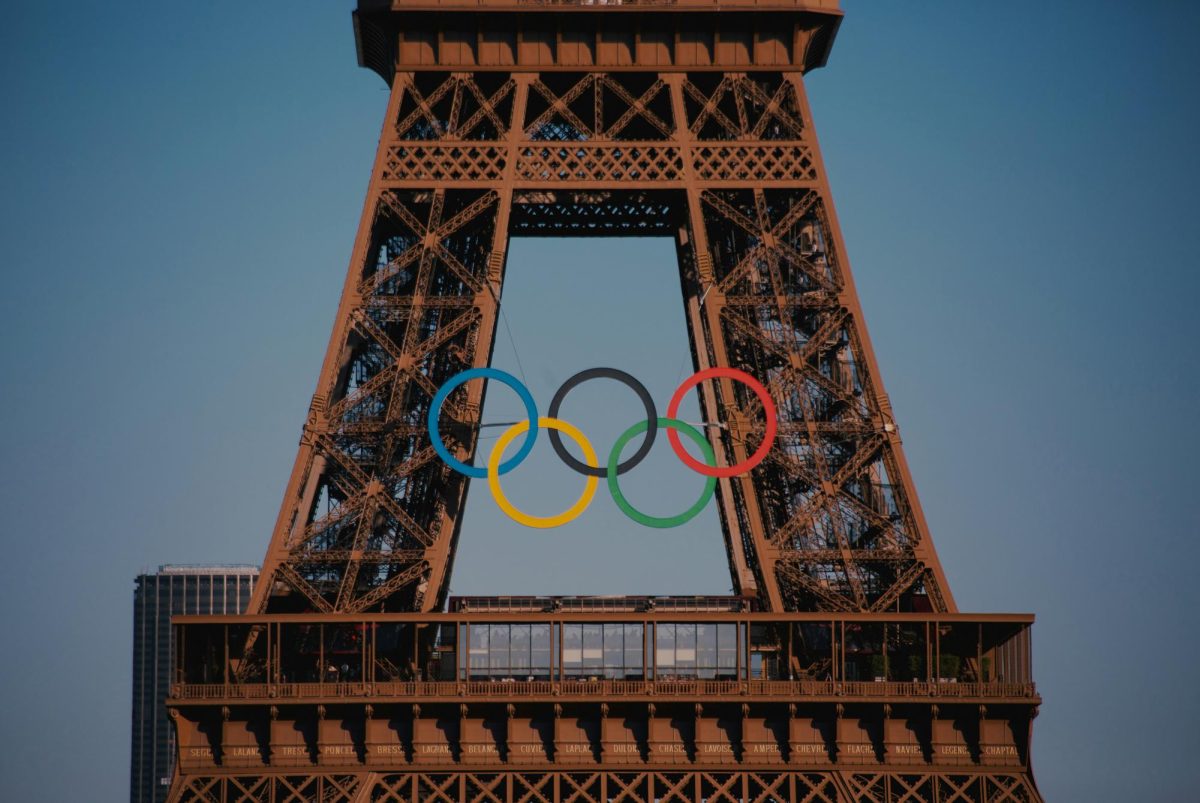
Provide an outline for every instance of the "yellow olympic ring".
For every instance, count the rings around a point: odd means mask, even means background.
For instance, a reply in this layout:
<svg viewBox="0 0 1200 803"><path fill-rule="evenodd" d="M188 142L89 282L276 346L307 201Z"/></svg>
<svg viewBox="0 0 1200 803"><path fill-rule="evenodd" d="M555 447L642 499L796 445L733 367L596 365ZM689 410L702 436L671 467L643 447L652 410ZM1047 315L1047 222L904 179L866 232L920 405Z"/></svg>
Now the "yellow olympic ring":
<svg viewBox="0 0 1200 803"><path fill-rule="evenodd" d="M524 513L510 503L501 489L499 479L499 468L504 451L515 438L529 429L530 421L526 419L513 425L500 436L489 456L486 473L489 488L499 508L515 521L526 526L545 529L560 526L573 520L583 513L591 502L598 484L598 476L588 476L583 493L571 508L557 515L541 517ZM557 418L538 417L538 427L560 431L576 442L583 452L586 463L591 468L599 467L597 457L590 443L581 431L572 425Z"/></svg>

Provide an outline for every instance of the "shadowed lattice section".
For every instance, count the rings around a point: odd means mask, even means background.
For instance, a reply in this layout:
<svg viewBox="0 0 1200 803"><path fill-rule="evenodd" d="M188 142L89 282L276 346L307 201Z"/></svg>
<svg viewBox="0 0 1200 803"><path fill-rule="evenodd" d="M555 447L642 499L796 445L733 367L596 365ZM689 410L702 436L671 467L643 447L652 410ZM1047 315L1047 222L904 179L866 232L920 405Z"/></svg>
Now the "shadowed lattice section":
<svg viewBox="0 0 1200 803"><path fill-rule="evenodd" d="M193 778L170 797L171 803L223 803L227 801L269 801L276 803L410 803L414 801L449 803L626 803L692 803L703 800L715 803L773 803L777 801L802 801L806 803L924 803L935 800L950 803L1038 803L1042 799L1021 776L962 774L933 772L914 774L901 771L872 773L739 771L628 772L536 770L532 771L439 773L418 771L363 773L357 776L338 775L241 777L231 776Z"/></svg>

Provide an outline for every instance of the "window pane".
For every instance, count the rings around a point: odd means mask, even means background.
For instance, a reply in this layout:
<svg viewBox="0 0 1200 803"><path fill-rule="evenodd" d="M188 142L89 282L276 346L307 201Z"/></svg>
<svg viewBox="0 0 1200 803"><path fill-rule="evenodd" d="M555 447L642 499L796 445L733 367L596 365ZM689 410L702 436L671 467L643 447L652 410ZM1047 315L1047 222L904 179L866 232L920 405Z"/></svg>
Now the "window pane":
<svg viewBox="0 0 1200 803"><path fill-rule="evenodd" d="M494 674L506 674L509 666L509 624L491 624L490 628L489 665Z"/></svg>
<svg viewBox="0 0 1200 803"><path fill-rule="evenodd" d="M737 664L737 638L736 625L732 623L717 624L718 638L718 666L724 671L720 674L730 674L735 671Z"/></svg>
<svg viewBox="0 0 1200 803"><path fill-rule="evenodd" d="M514 674L521 675L527 673L530 663L530 625L524 624L515 624L511 626L509 650L510 659L510 666Z"/></svg>
<svg viewBox="0 0 1200 803"><path fill-rule="evenodd" d="M628 624L623 626L624 632L624 664L626 677L642 677L643 639L643 626L639 624Z"/></svg>
<svg viewBox="0 0 1200 803"><path fill-rule="evenodd" d="M563 629L563 639L562 658L564 671L568 674L578 675L582 668L582 624L564 624Z"/></svg>
<svg viewBox="0 0 1200 803"><path fill-rule="evenodd" d="M623 626L619 624L604 624L603 629L603 663L606 677L615 678L623 677L624 654L623 637Z"/></svg>
<svg viewBox="0 0 1200 803"><path fill-rule="evenodd" d="M583 665L586 670L600 670L602 663L602 626L598 624L584 624L583 629Z"/></svg>
<svg viewBox="0 0 1200 803"><path fill-rule="evenodd" d="M675 658L675 644L676 638L675 625L659 623L655 627L655 638L656 662L660 673L665 670L670 674L674 674Z"/></svg>
<svg viewBox="0 0 1200 803"><path fill-rule="evenodd" d="M683 674L694 674L696 663L696 624L677 624L676 629L676 668Z"/></svg>
<svg viewBox="0 0 1200 803"><path fill-rule="evenodd" d="M717 625L697 625L697 674L703 678L712 678L716 676L717 660Z"/></svg>
<svg viewBox="0 0 1200 803"><path fill-rule="evenodd" d="M470 630L470 664L472 677L478 677L481 673L485 674L488 666L488 653L489 629L487 625L471 625Z"/></svg>
<svg viewBox="0 0 1200 803"><path fill-rule="evenodd" d="M531 661L530 674L541 679L550 677L551 661L551 647L550 624L533 624L531 628Z"/></svg>

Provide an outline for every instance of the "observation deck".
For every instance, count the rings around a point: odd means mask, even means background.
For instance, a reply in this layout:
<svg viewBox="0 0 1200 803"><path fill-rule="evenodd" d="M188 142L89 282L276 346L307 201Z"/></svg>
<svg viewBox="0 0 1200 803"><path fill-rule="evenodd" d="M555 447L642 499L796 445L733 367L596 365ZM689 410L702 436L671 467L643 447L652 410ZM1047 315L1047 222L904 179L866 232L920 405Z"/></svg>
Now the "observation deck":
<svg viewBox="0 0 1200 803"><path fill-rule="evenodd" d="M946 764L958 767L1027 766L1029 722L1040 700L1031 676L1030 615L898 613L765 613L736 597L467 597L452 600L449 612L425 614L183 616L175 618L175 676L169 705L178 728L181 766L187 768L340 765L583 764L614 761L643 766L716 763L745 765Z"/></svg>

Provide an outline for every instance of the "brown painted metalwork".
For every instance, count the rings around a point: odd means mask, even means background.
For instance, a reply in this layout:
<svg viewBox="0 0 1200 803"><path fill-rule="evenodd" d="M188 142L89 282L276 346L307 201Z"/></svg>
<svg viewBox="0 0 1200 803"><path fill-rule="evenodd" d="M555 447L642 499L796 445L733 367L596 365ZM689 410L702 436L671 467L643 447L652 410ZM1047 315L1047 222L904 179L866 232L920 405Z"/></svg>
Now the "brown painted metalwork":
<svg viewBox="0 0 1200 803"><path fill-rule="evenodd" d="M171 700L182 752L172 800L556 800L1039 800L1027 763L1029 728L1039 702L1028 671L1028 617L959 616L938 560L912 482L854 288L807 102L802 75L825 61L841 18L835 0L558 0L361 0L354 20L360 62L388 80L392 92L334 328L251 610L237 620L179 621L178 685ZM744 476L718 481L720 516L736 597L688 600L492 598L445 604L468 481L437 460L423 425L432 397L448 377L491 360L510 235L674 236L695 367L740 367L767 385L778 406L779 437L767 460ZM563 654L553 677L475 681L461 639L480 622L558 632L557 651L575 626L741 633L730 678L663 678L648 642L638 678L569 679ZM701 390L701 408L720 464L739 463L761 443L765 422L754 394L723 379ZM451 394L441 413L443 438L462 460L476 451L483 383L468 383ZM402 647L379 659L379 628L403 634ZM942 677L942 644L949 647L963 677ZM457 655L445 678L429 673L440 655ZM827 657L809 649L823 627L830 629ZM998 661L1011 668L1005 680L986 668Z"/></svg>
<svg viewBox="0 0 1200 803"><path fill-rule="evenodd" d="M743 598L459 598L447 613L201 616L177 617L171 706L179 738L180 773L175 800L247 799L310 800L314 788L336 800L493 800L771 800L780 799L877 800L1039 800L1028 773L1030 722L1040 701L1031 678L1030 615L755 611Z"/></svg>

